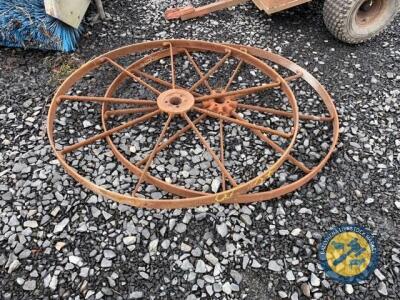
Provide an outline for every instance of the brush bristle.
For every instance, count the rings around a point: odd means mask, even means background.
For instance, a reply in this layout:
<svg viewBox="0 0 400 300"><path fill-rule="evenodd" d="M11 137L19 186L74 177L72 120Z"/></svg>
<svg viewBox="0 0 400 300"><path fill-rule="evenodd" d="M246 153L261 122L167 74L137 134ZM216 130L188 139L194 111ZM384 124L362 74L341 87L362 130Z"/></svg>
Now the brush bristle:
<svg viewBox="0 0 400 300"><path fill-rule="evenodd" d="M0 45L8 47L14 47L29 48L47 50L54 50L66 52L71 52L76 50L77 44L80 36L82 32L82 28L76 29L46 14L43 0L0 0Z"/></svg>

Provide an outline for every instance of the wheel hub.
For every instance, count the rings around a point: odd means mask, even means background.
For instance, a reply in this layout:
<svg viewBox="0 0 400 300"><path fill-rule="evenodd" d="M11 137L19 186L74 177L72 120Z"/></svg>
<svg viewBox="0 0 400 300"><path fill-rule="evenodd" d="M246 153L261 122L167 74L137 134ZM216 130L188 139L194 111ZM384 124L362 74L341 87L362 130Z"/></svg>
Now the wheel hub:
<svg viewBox="0 0 400 300"><path fill-rule="evenodd" d="M381 0L365 0L361 5L358 10L356 14L356 18L355 18L358 25L363 26L367 26L372 24L379 16L382 12L383 6L384 8L383 1Z"/></svg>
<svg viewBox="0 0 400 300"><path fill-rule="evenodd" d="M193 108L195 102L194 97L191 93L185 90L181 89L171 89L161 93L157 99L157 105L161 111L170 114L181 114L186 112Z"/></svg>
<svg viewBox="0 0 400 300"><path fill-rule="evenodd" d="M231 116L234 111L235 113L237 106L237 102L235 98L233 97L218 97L218 93L215 93L216 97L213 99L207 100L202 103L204 108L210 111L226 116Z"/></svg>

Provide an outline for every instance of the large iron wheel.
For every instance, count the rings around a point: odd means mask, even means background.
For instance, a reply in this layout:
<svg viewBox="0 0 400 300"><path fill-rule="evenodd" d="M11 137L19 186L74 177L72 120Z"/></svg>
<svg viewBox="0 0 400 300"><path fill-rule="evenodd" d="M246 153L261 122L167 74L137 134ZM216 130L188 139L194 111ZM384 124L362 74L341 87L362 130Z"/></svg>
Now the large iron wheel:
<svg viewBox="0 0 400 300"><path fill-rule="evenodd" d="M330 117L299 114L296 100L288 82L306 76L301 68L296 69L293 75L283 78L268 65L256 57L273 60L277 57L262 57L255 49L243 48L198 41L170 40L144 43L125 47L112 51L93 60L79 69L66 80L57 92L50 107L48 132L51 144L59 161L69 174L85 186L99 194L119 202L142 207L165 208L187 207L221 202L225 203L258 201L280 196L297 188L313 177L327 161L312 171L290 154L296 140L300 120L316 120L324 122L334 122L338 127L336 111L327 95L327 104ZM202 146L220 172L220 185L212 191L198 190L172 182L150 172L157 167L156 159L162 151L170 148L177 140L191 131L198 144ZM67 161L66 156L103 140L106 141L116 159L136 178L130 193L114 191L80 174L78 170ZM230 157L225 142L226 127L231 125L244 128L257 139L279 155L253 177L244 179L231 174L225 158ZM88 103L101 104L101 124L102 132L60 147L55 138L57 119L57 111L66 103ZM132 161L115 141L115 136L124 130L133 130L141 124L153 120L163 121L155 143L144 153L139 161ZM74 84L105 66L111 67L120 72L106 89L105 95L74 95ZM307 174L306 179L295 185L262 193L247 193L270 179L287 160ZM282 109L268 107L264 102L250 103L248 99L268 90L280 90L283 100L287 102ZM268 123L273 116L288 119L288 126L273 128L262 123L247 119L243 112L265 115ZM137 85L133 90L146 90L149 96L144 99L138 96L124 98L117 95L120 88L129 80ZM143 197L142 188L144 184L151 184L169 193L167 199L147 199ZM218 139L199 129L200 123L211 119L219 125ZM241 70L248 68L255 77L257 84L236 84ZM179 70L178 61L190 66L197 80L190 82L190 75ZM157 76L145 69L155 65L161 66L160 71L168 70L168 77ZM128 116L134 116L117 125L110 124L117 118L124 118ZM326 157L331 155L337 140L337 131L333 141L333 147ZM210 140L218 140L218 147L211 145ZM124 65L119 61L126 58L131 63ZM224 83L216 87L214 82L217 80ZM313 85L319 84L315 81L306 75ZM286 64L284 58L275 62ZM283 145L278 143L278 139L284 140ZM210 63L212 57L216 58L216 62ZM132 63L131 56L136 56ZM231 66L230 72L225 71Z"/></svg>

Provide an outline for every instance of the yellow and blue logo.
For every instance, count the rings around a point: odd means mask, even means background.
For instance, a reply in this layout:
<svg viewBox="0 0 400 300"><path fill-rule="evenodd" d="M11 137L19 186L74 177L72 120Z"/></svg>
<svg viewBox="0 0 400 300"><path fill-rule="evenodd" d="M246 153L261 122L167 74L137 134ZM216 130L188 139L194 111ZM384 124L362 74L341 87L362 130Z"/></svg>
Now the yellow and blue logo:
<svg viewBox="0 0 400 300"><path fill-rule="evenodd" d="M325 235L320 245L318 255L322 266L329 277L340 282L347 283L356 283L367 279L377 266L379 255L376 240L367 230L360 226L352 225L342 225L331 230Z"/></svg>

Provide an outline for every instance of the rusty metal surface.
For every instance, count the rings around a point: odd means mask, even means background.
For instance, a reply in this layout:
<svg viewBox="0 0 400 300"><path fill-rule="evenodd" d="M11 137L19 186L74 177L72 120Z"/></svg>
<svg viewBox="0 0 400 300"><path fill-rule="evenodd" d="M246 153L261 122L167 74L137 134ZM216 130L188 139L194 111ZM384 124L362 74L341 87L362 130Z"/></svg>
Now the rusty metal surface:
<svg viewBox="0 0 400 300"><path fill-rule="evenodd" d="M164 16L166 20L172 20L177 19L186 20L203 16L208 14L214 12L231 7L247 2L249 0L220 0L209 4L198 7L189 6L174 8L170 8L165 11ZM259 9L265 12L270 15L293 7L301 5L308 2L313 0L251 0L257 7Z"/></svg>
<svg viewBox="0 0 400 300"><path fill-rule="evenodd" d="M177 40L169 40L142 43L121 48L105 54L89 62L77 70L63 83L54 96L49 112L48 121L48 137L57 158L68 173L79 182L96 193L121 203L142 207L157 208L173 208L190 207L215 203L240 203L266 200L281 196L295 190L310 181L326 164L333 152L338 139L339 126L338 117L332 101L325 90L312 75L295 64L282 57L259 49L243 46L217 44L199 41ZM189 131L194 133L202 147L207 150L221 173L222 189L215 193L207 193L175 185L151 175L149 171L154 160L159 153L170 146L180 137ZM229 172L224 161L225 157L224 124L235 124L246 128L280 155L277 160L257 176L245 182L237 183L238 179ZM65 155L104 139L117 160L132 174L138 178L136 185L132 186L132 195L121 194L98 185L82 175L66 161ZM102 105L101 116L103 132L58 150L55 142L54 127L57 110L65 101L98 103ZM291 155L299 129L299 120L313 120L332 123L333 135L331 148L319 165L310 169ZM148 120L163 115L168 117L151 152L140 161L133 163L120 151L113 141L112 136L122 130L132 128ZM94 96L69 95L70 89L78 80L103 65L109 65L121 72L108 88L104 97ZM316 116L299 113L297 102L288 82L294 82L302 78L311 85L320 96L329 112L330 116ZM276 173L285 162L289 162L307 174L297 181L266 192L251 193L254 188L263 184ZM271 89L280 89L288 100L290 111L267 107L250 105L242 98L243 97ZM240 109L252 110L289 119L292 124L290 133L246 120L236 111ZM233 90L229 89L243 65L248 65L256 69L269 79L269 83ZM189 88L183 88L176 83L175 59L185 55L200 79ZM114 96L117 89L125 80L132 80L156 96L158 100L119 98ZM204 135L196 126L208 118L216 120L219 125L219 153L215 152ZM227 83L224 88L214 89L208 81L229 59L234 59L238 61L236 69L226 78ZM141 186L145 182L156 186L165 191L184 198L173 197L169 199L147 199L137 196ZM144 67L164 59L170 59L170 82L145 72ZM204 74L193 57L193 53L200 53L204 55L219 54L220 60ZM107 121L115 116L133 114L144 114L116 127L108 128ZM294 75L284 78L266 63L259 59L267 59L292 71ZM125 67L117 62L120 57L145 52L152 52ZM167 139L166 135L172 122L178 120L184 126ZM289 141L284 149L271 139L271 135ZM110 108L114 104L133 104L138 107L114 110ZM155 87L154 82L167 89L163 91ZM204 87L204 93L196 90L200 87ZM189 113L198 115L195 119L190 117Z"/></svg>
<svg viewBox="0 0 400 300"><path fill-rule="evenodd" d="M306 3L311 1L313 0L253 0L253 1L259 9L265 11L268 15L275 13Z"/></svg>
<svg viewBox="0 0 400 300"><path fill-rule="evenodd" d="M164 15L165 19L169 20L178 19L187 20L193 18L199 17L217 11L244 3L249 0L220 0L200 7L186 6L187 7L171 8L167 9Z"/></svg>

